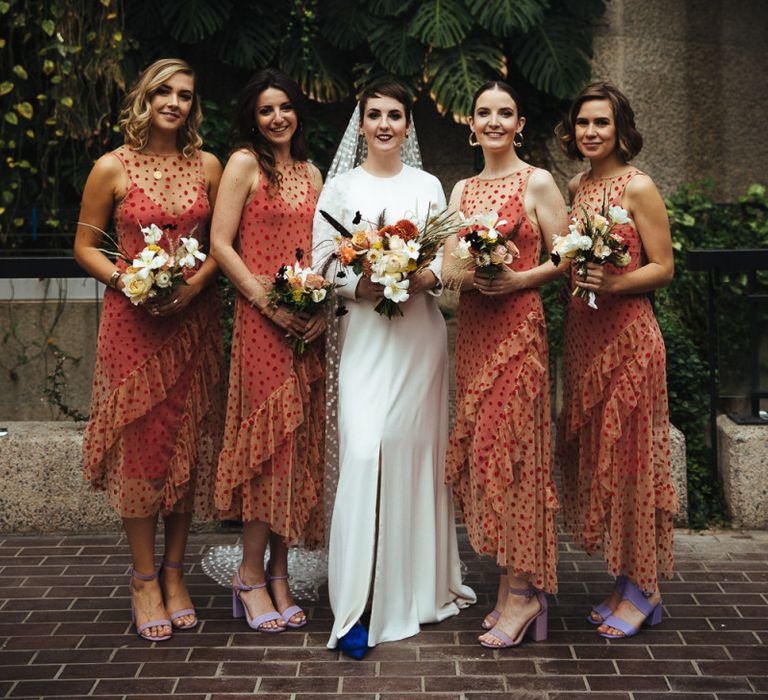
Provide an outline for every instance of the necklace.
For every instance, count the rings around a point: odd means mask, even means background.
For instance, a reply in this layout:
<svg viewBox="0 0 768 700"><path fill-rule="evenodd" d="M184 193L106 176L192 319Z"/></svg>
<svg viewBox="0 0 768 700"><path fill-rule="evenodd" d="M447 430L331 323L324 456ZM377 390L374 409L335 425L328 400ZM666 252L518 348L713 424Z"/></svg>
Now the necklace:
<svg viewBox="0 0 768 700"><path fill-rule="evenodd" d="M179 154L175 152L167 153L157 153L144 150L146 151L142 151L143 154L150 157L150 166L153 171L152 175L155 180L159 180L164 177L164 173L161 167L162 164L155 164L155 158L164 158L176 156Z"/></svg>

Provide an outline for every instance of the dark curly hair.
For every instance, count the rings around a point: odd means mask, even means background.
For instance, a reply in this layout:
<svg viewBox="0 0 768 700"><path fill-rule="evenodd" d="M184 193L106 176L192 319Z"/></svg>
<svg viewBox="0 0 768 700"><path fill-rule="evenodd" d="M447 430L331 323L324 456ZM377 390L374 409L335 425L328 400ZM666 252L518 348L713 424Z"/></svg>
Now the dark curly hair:
<svg viewBox="0 0 768 700"><path fill-rule="evenodd" d="M624 162L629 162L641 151L644 139L636 127L634 113L626 96L614 86L606 82L595 82L585 87L575 98L571 105L567 115L554 129L561 148L568 158L581 160L585 158L578 149L575 137L575 124L582 104L591 100L608 100L612 108L616 130L616 151Z"/></svg>
<svg viewBox="0 0 768 700"><path fill-rule="evenodd" d="M289 76L278 69L269 68L257 72L248 82L240 93L235 118L235 128L238 143L237 148L244 148L252 152L256 157L268 183L268 190L272 196L280 190L282 176L277 167L271 144L259 131L256 116L256 108L259 96L268 88L275 88L285 92L297 115L297 128L291 139L290 148L292 159L305 162L308 158L308 151L304 134L308 113L307 101L297 83Z"/></svg>

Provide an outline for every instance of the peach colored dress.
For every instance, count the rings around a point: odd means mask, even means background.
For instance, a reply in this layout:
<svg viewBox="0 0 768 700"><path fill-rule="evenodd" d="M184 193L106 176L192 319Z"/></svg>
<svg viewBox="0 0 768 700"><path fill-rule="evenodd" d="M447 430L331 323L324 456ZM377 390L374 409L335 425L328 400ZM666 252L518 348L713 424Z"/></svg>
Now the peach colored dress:
<svg viewBox="0 0 768 700"><path fill-rule="evenodd" d="M296 358L284 331L239 295L236 299L225 435L216 478L216 504L222 518L267 522L273 530L291 543L302 541L310 547L323 543L322 494L324 442L324 362L322 341L307 345L303 355ZM306 253L304 264L308 264L312 245L312 222L318 195L311 181L307 165L302 163L293 173L284 177L280 191L271 197L267 191L267 178L262 176L260 186L243 210L236 245L239 254L250 271L268 283L282 264L293 264L297 247Z"/></svg>
<svg viewBox="0 0 768 700"><path fill-rule="evenodd" d="M588 307L586 301L572 296L567 309L564 334L564 407L559 419L557 460L561 470L566 523L577 543L590 553L601 550L612 575L625 574L644 591L655 591L658 576L670 577L673 573L673 515L677 510L677 498L671 478L669 428L665 365L665 346L647 295L597 295L597 310ZM620 177L595 181L583 176L573 200L572 212L580 218L582 206L590 213L600 213L605 195L607 206L619 205L628 182L641 171L634 170ZM619 225L616 230L628 245L632 261L627 268L606 267L607 272L624 275L644 264L641 238L631 223Z"/></svg>
<svg viewBox="0 0 768 700"><path fill-rule="evenodd" d="M456 421L448 444L447 477L460 501L471 544L477 553L495 556L499 566L509 567L540 590L556 593L557 540L554 516L559 507L551 472L551 425L546 326L540 295L534 288L490 298L472 290L460 294L456 349ZM465 185L459 209L466 215L495 210L509 223L500 230L506 232L522 217L523 223L514 241L521 254L509 267L520 272L540 264L541 235L524 212L523 202L528 179L535 168L527 167L497 179L470 178Z"/></svg>
<svg viewBox="0 0 768 700"><path fill-rule="evenodd" d="M199 294L180 314L153 318L143 307L133 305L122 292L107 288L105 292L97 346L90 419L84 435L83 456L85 477L96 489L105 489L110 503L122 517L145 517L161 513L193 511L203 518L212 515L212 478L220 446L224 403L224 361L219 320L220 304L213 284ZM139 226L172 224L160 245L168 249L175 247L180 237L194 234L200 241L207 232L210 210L200 152L188 159L178 156L151 156L122 147L112 153L123 163L130 187L113 214L118 244L132 256L146 246Z"/></svg>

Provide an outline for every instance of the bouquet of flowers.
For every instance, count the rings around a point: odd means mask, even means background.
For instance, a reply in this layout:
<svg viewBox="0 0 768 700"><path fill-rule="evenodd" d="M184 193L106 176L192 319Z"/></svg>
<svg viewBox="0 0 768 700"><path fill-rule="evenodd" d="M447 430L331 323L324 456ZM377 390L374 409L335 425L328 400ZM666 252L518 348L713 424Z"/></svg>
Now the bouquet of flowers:
<svg viewBox="0 0 768 700"><path fill-rule="evenodd" d="M179 238L174 249L174 241L168 236L168 232L177 229L173 223L160 227L153 223L145 227L139 226L146 245L135 257L125 251L114 238L99 228L84 222L77 223L95 229L114 245L114 249L98 248L101 252L124 261L128 265L121 277L124 284L122 291L134 305L141 305L149 299L167 296L180 286L187 284L184 277L185 271L196 267L198 261L203 262L207 257L200 249L199 241L193 236L198 226L193 227L187 236ZM159 244L164 238L173 252L169 253Z"/></svg>
<svg viewBox="0 0 768 700"><path fill-rule="evenodd" d="M141 228L146 245L130 263L122 277L124 284L122 291L134 305L139 305L152 298L167 296L180 286L186 283L184 276L186 269L194 269L198 261L203 262L207 256L200 250L198 241L193 235L196 227L191 230L188 236L179 238L179 243L173 253L169 253L158 244L166 236L165 232L176 227L170 224L161 228L154 224Z"/></svg>
<svg viewBox="0 0 768 700"><path fill-rule="evenodd" d="M603 206L603 214L590 215L582 206L583 219L579 220L574 217L569 226L569 233L564 236L554 235L551 260L557 266L563 258L573 260L578 275L585 280L587 276L587 264L591 262L601 265L609 263L617 267L626 267L632 259L621 236L614 231L616 225L631 222L627 212L619 206L611 206L606 210ZM595 293L577 286L573 291L573 295L587 300L589 307L597 309Z"/></svg>
<svg viewBox="0 0 768 700"><path fill-rule="evenodd" d="M492 211L467 217L461 212L458 213L463 229L458 233L459 239L458 244L451 255L464 263L473 263L476 268L488 268L488 274L491 281L501 266L511 263L519 252L513 242L520 229L523 221L521 217L508 233L503 233L498 229L508 224L507 220L500 220L497 212Z"/></svg>
<svg viewBox="0 0 768 700"><path fill-rule="evenodd" d="M280 305L284 306L292 313L307 313L313 316L327 300L333 285L321 275L317 274L309 267L302 267L300 263L303 258L303 249L296 249L296 261L293 266L285 265L280 267L274 278L272 287L267 298L271 307L276 308ZM305 341L303 337L292 338L292 345L296 355L302 355L305 350Z"/></svg>
<svg viewBox="0 0 768 700"><path fill-rule="evenodd" d="M325 211L321 210L321 214L338 232L335 250L331 257L352 268L356 273L366 275L372 282L384 285L384 298L379 301L375 308L378 313L391 318L404 315L398 304L409 300L410 276L427 266L434 258L441 243L456 232L458 225L454 223L452 213L446 210L428 218L420 228L412 221L403 218L392 225L384 225L382 220L375 226L351 232ZM353 220L353 225L359 225L362 219L358 211ZM337 276L344 277L342 270Z"/></svg>

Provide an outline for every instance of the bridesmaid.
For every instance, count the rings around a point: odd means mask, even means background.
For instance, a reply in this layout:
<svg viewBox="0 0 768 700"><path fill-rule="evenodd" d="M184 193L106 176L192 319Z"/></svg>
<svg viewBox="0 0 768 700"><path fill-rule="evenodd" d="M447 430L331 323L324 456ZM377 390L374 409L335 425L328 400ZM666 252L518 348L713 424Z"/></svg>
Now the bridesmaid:
<svg viewBox="0 0 768 700"><path fill-rule="evenodd" d="M170 251L184 237L206 232L222 169L215 156L201 151L199 128L202 116L192 68L180 59L161 59L146 68L126 97L119 122L125 145L101 157L95 164L85 185L75 243L75 259L90 275L107 285L99 331L90 420L85 432L83 453L85 476L95 488L106 490L109 501L122 518L132 557L131 596L137 634L150 641L168 640L173 629L189 629L198 621L182 577L182 566L193 509L200 516L212 516L212 480L223 424L223 360L218 299L212 283L218 267L210 256L168 297L135 307L122 292L125 262L112 263L102 252L102 232L113 223L118 244L133 257L146 246L139 226L169 226L160 245ZM164 519L165 552L160 571L155 569L154 548L158 514Z"/></svg>
<svg viewBox="0 0 768 700"><path fill-rule="evenodd" d="M651 178L629 163L642 148L642 138L635 126L633 111L625 95L608 83L594 83L578 94L557 131L563 151L572 159L589 159L589 169L572 179L570 189L573 212L601 213L604 206L622 206L632 220L619 225L617 230L629 247L631 262L627 268L590 265L586 279L574 277L573 284L598 294L596 311L572 296L566 314L564 343L565 405L559 421L557 459L562 471L566 523L580 545L589 552L602 551L610 573L617 578L612 593L587 616L605 638L633 637L646 619L653 625L661 620L661 597L657 578L673 576L673 516L678 506L671 478L664 344L647 293L667 285L673 277L673 256L666 207Z"/></svg>
<svg viewBox="0 0 768 700"><path fill-rule="evenodd" d="M456 422L450 438L447 461L447 475L461 504L472 547L479 553L493 556L506 573L501 574L495 608L481 625L489 631L478 639L482 645L493 648L519 645L528 631L534 640L546 639L547 602L543 592L556 593L557 542L554 519L558 506L550 465L551 427L546 328L538 287L561 274L549 260L541 265L541 238L550 249L553 234L564 232L567 224L565 204L550 173L523 162L514 150L522 145L525 120L517 91L504 82L494 81L481 86L474 95L470 123L470 145L482 148L485 166L479 175L456 183L451 198L451 207L467 215L493 211L509 223L499 228L504 234L520 220L522 224L514 241L518 258L489 276L487 267L462 272L456 347ZM457 242L455 238L448 242L445 256L447 273Z"/></svg>
<svg viewBox="0 0 768 700"><path fill-rule="evenodd" d="M296 316L283 307L272 308L267 298L271 282L280 265L294 262L297 247L307 252L307 265L312 240L312 219L322 179L316 167L308 162L304 131L307 104L296 83L281 71L269 69L257 73L242 90L235 121L240 144L230 157L223 174L220 198L212 224L212 253L237 290L225 435L216 477L216 505L222 518L243 520L244 558L233 579L233 613L258 631L274 633L306 625L306 614L293 602L287 581L288 545L300 541L312 546L323 542L322 507L324 392L323 353L316 341L325 330L321 313L311 318ZM286 335L303 335L308 344L304 355L295 357ZM267 569L263 564L267 543L271 554Z"/></svg>

